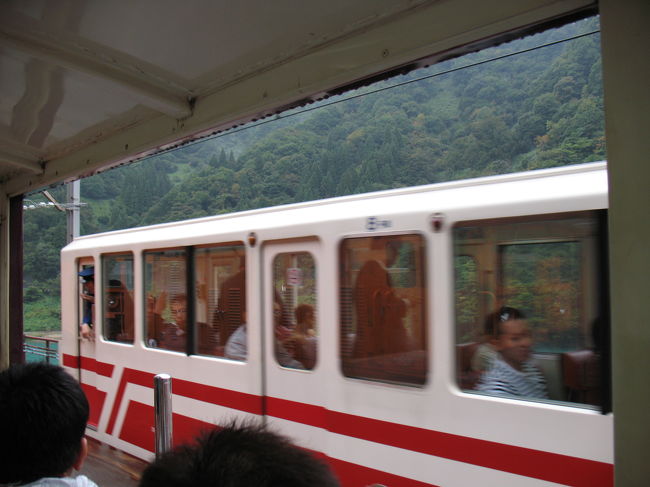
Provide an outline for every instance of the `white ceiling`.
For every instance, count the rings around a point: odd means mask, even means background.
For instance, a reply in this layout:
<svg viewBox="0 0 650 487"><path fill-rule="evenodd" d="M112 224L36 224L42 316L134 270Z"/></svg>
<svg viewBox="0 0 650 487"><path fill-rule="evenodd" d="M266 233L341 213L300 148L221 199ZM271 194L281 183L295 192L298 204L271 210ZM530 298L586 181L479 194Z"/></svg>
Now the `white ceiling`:
<svg viewBox="0 0 650 487"><path fill-rule="evenodd" d="M61 180L69 180L145 156L170 145L269 114L286 107L323 96L334 89L414 61L429 62L535 29L562 16L594 7L591 0L500 0L476 2L472 0L131 0L0 0L0 186L9 195L31 191Z"/></svg>

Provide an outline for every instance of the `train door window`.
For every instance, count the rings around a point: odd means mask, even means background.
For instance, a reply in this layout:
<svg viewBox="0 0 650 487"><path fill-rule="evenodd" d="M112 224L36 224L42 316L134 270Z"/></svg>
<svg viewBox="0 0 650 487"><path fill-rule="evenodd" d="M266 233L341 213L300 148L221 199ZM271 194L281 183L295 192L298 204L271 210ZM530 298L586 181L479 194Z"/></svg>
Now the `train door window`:
<svg viewBox="0 0 650 487"><path fill-rule="evenodd" d="M425 383L428 369L427 358L427 338L425 298L426 294L424 248L424 240L419 234L351 238L343 240L340 247L340 323L341 327L340 352L344 376L411 385L421 385Z"/></svg>
<svg viewBox="0 0 650 487"><path fill-rule="evenodd" d="M125 343L133 343L134 337L133 275L133 254L129 252L118 254L105 254L101 256L102 268L103 335L105 340Z"/></svg>
<svg viewBox="0 0 650 487"><path fill-rule="evenodd" d="M95 324L95 268L93 258L84 258L79 260L78 265L79 287L79 309L78 313L79 319L79 336L85 340L94 340L95 330L94 332Z"/></svg>
<svg viewBox="0 0 650 487"><path fill-rule="evenodd" d="M185 352L187 340L187 272L186 257L187 251L183 249L148 250L144 252L144 279L146 306L145 334L146 344L150 347Z"/></svg>
<svg viewBox="0 0 650 487"><path fill-rule="evenodd" d="M485 393L531 399L546 399L598 405L601 397L602 344L600 340L603 309L602 302L607 299L601 273L600 239L605 235L601 230L599 211L460 223L454 227L454 240L456 271L456 340L458 383L462 389L474 389ZM459 257L471 255L477 265L478 285L467 285L465 281L468 275L467 262ZM478 315L465 309L480 309Z"/></svg>
<svg viewBox="0 0 650 487"><path fill-rule="evenodd" d="M246 336L244 332L246 320L246 283L245 248L243 243L238 243L215 246L195 247L194 252L195 304L196 341L198 353L240 360L246 360Z"/></svg>
<svg viewBox="0 0 650 487"><path fill-rule="evenodd" d="M305 252L279 253L273 260L274 309L275 357L279 364L285 367L312 370L317 359L318 326L317 322L316 265L312 254Z"/></svg>

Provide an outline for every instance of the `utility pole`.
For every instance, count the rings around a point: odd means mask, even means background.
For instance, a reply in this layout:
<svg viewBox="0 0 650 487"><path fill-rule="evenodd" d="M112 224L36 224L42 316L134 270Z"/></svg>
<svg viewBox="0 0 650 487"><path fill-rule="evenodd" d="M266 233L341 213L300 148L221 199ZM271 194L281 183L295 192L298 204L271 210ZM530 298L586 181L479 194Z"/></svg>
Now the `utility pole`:
<svg viewBox="0 0 650 487"><path fill-rule="evenodd" d="M67 194L67 203L68 205L66 209L67 225L67 231L66 235L68 244L80 235L80 181L78 179L66 184Z"/></svg>
<svg viewBox="0 0 650 487"><path fill-rule="evenodd" d="M24 210L29 210L49 207L53 207L60 211L65 212L67 221L66 242L69 244L80 235L80 207L86 204L80 202L80 180L76 180L66 184L67 199L66 203L59 203L46 189L41 192L49 201L48 203L44 202L37 203L30 200L25 200L23 207Z"/></svg>

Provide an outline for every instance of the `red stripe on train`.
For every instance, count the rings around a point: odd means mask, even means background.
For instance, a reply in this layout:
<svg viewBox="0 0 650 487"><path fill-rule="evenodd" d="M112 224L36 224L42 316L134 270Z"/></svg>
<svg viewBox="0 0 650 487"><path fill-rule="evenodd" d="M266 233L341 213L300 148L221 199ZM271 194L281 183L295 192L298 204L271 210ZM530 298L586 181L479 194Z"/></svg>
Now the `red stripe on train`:
<svg viewBox="0 0 650 487"><path fill-rule="evenodd" d="M85 370L90 372L94 372L105 377L112 377L114 369L114 365L107 363L98 361L93 358L81 356L76 356L67 354L63 354L62 361L64 366Z"/></svg>
<svg viewBox="0 0 650 487"><path fill-rule="evenodd" d="M348 487L368 486L376 484L381 485L389 485L392 487L437 487L432 484L422 482L408 478L399 476L338 459L326 456L324 456L343 486Z"/></svg>
<svg viewBox="0 0 650 487"><path fill-rule="evenodd" d="M106 396L105 392L87 384L81 383L81 386L87 398L89 405L89 414L88 423L92 426L97 427L99 423L99 420Z"/></svg>
<svg viewBox="0 0 650 487"><path fill-rule="evenodd" d="M263 414L262 400L261 396L224 389L175 378L172 386L173 394L209 403L258 415ZM134 369L124 368L122 374L107 427L107 433L112 434L116 419L126 386L130 383L153 388L154 374L143 372Z"/></svg>
<svg viewBox="0 0 650 487"><path fill-rule="evenodd" d="M430 484L399 476L330 457L320 452L308 450L315 456L328 463L333 470L343 486L348 487L366 486L370 484L390 485L392 487L432 487ZM155 452L154 411L153 407L136 401L130 401L120 435L121 439L153 453ZM173 437L174 445L192 443L198 434L219 426L179 414L173 414Z"/></svg>
<svg viewBox="0 0 650 487"><path fill-rule="evenodd" d="M582 487L604 487L613 485L613 465L605 463L564 455L440 432L333 411L320 407L272 397L266 397L268 415L317 427L339 434L470 464L571 486Z"/></svg>
<svg viewBox="0 0 650 487"><path fill-rule="evenodd" d="M153 453L155 449L154 408L136 401L129 401L129 403L119 438ZM174 413L172 417L173 443L175 445L193 442L194 438L203 431L217 427L215 425L182 415Z"/></svg>
<svg viewBox="0 0 650 487"><path fill-rule="evenodd" d="M328 410L322 407L278 398L258 396L179 379L173 379L173 394L259 415L264 414L263 401L266 406L267 415L324 429L342 435L492 469L576 487L609 487L613 485L613 468L612 464L457 435L389 422ZM112 434L118 412L126 387L130 383L152 388L154 374L125 368L122 373L106 432Z"/></svg>

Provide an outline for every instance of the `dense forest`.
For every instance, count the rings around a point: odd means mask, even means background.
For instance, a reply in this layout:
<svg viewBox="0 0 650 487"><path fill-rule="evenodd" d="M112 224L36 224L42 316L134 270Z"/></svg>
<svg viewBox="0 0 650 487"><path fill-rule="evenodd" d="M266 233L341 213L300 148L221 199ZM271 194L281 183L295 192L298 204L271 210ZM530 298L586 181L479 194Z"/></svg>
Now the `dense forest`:
<svg viewBox="0 0 650 487"><path fill-rule="evenodd" d="M419 70L301 108L116 169L82 180L82 234L92 233L328 197L605 159L603 104L599 34L597 18L592 18ZM65 215L49 208L25 211L25 330L57 330L59 326L59 251L65 243ZM63 187L49 190L60 200L66 199ZM43 198L38 193L27 197L35 202ZM556 41L579 36L566 42Z"/></svg>

